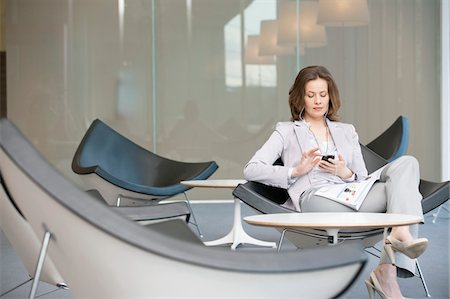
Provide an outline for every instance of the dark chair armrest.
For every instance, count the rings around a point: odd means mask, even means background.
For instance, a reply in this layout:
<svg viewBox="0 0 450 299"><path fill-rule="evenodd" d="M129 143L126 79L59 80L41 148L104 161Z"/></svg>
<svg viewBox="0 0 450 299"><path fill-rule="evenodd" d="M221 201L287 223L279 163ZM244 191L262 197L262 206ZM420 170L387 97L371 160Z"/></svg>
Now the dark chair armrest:
<svg viewBox="0 0 450 299"><path fill-rule="evenodd" d="M423 213L425 214L438 207L447 201L450 197L450 192L449 181L441 182L433 182L425 180L420 180L419 190L423 197L422 202Z"/></svg>
<svg viewBox="0 0 450 299"><path fill-rule="evenodd" d="M111 208L126 217L134 221L139 221L156 220L172 218L177 217L185 217L187 223L189 221L190 213L186 203L184 202L175 202L171 203L152 205L145 206L127 207L113 207Z"/></svg>
<svg viewBox="0 0 450 299"><path fill-rule="evenodd" d="M286 189L268 186L261 183L249 181L247 183L238 185L234 190L233 195L253 208L258 211L265 214L284 213L295 212L295 211L281 206L281 204L285 203L289 196Z"/></svg>

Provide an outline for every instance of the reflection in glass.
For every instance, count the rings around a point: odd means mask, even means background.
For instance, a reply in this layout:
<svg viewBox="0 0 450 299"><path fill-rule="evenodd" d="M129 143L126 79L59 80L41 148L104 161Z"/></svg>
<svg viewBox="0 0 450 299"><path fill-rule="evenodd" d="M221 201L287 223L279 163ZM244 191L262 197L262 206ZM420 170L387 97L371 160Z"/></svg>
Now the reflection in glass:
<svg viewBox="0 0 450 299"><path fill-rule="evenodd" d="M329 26L364 26L369 24L369 12L367 0L319 0L319 9L318 24Z"/></svg>
<svg viewBox="0 0 450 299"><path fill-rule="evenodd" d="M241 53L241 20L240 16L236 16L227 23L224 29L225 39L225 57L226 85L230 87L237 87L242 86L243 82L243 78L241 65L242 64Z"/></svg>

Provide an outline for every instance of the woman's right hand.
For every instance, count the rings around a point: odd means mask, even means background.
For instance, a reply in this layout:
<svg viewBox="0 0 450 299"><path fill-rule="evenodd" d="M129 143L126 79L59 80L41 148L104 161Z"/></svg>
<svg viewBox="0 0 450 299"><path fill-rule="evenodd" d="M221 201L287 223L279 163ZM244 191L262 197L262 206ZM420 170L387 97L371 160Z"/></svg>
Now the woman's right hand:
<svg viewBox="0 0 450 299"><path fill-rule="evenodd" d="M294 167L291 176L294 177L298 177L303 175L309 172L313 169L313 167L319 163L321 155L318 147L309 150L303 153L300 163Z"/></svg>

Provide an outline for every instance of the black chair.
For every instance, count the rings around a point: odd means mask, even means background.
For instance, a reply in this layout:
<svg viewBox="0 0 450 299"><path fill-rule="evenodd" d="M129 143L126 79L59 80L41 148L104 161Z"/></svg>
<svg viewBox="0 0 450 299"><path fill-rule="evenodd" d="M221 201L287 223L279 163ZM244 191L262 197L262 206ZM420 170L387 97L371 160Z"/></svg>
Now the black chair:
<svg viewBox="0 0 450 299"><path fill-rule="evenodd" d="M233 195L257 211L263 214L284 213L298 213L296 211L282 207L281 204L285 203L289 196L286 189L269 186L256 182L250 181L235 188ZM449 181L443 182L432 182L424 180L420 180L419 188L423 197L422 202L423 212L425 214L445 203L450 197ZM289 229L284 236L295 245L301 248L312 247L331 243L332 239L322 230L309 230ZM354 241L363 242L365 248L372 247L382 239L383 229L369 229L365 230L343 230L338 233L338 240ZM361 145L362 154L369 173L374 171L388 163L387 161L363 145ZM418 261L416 265L427 296L429 296L429 292L424 279ZM278 160L274 163L282 165L282 161Z"/></svg>
<svg viewBox="0 0 450 299"><path fill-rule="evenodd" d="M406 154L407 152L409 141L409 121L407 117L403 116L399 116L389 128L388 128L377 137L366 145L371 150L379 155L386 160L390 162L401 156Z"/></svg>
<svg viewBox="0 0 450 299"><path fill-rule="evenodd" d="M8 120L2 119L0 123L0 170L4 179L4 184L38 238L43 240L38 267L44 262L45 255L50 257L70 287L70 294L76 298L93 298L214 297L241 298L245 297L264 298L334 298L344 293L360 274L367 259L361 247L347 244L310 250L280 252L255 250L233 251L223 248L206 247L182 220L171 220L144 227L133 222L93 199L91 195L82 191L52 167Z"/></svg>
<svg viewBox="0 0 450 299"><path fill-rule="evenodd" d="M198 180L207 179L217 170L218 166L214 161L196 163L175 161L159 156L145 149L123 136L100 120L96 119L90 126L77 149L72 162L72 170L79 175L90 189L97 189L103 198L111 205L120 205L122 200L126 199L143 204L142 200L157 202L184 192L193 221L201 235L187 196L185 192L191 188L180 184L184 180Z"/></svg>

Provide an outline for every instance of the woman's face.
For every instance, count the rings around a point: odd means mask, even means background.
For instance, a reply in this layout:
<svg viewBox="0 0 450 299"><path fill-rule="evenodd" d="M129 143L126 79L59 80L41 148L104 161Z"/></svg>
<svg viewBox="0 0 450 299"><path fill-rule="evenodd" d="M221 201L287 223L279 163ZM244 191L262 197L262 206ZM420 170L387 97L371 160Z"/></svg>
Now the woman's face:
<svg viewBox="0 0 450 299"><path fill-rule="evenodd" d="M305 105L305 111L304 118L308 120L317 119L323 119L324 115L327 113L329 102L328 86L327 81L321 78L316 79L307 82L305 86L305 95L304 99Z"/></svg>

